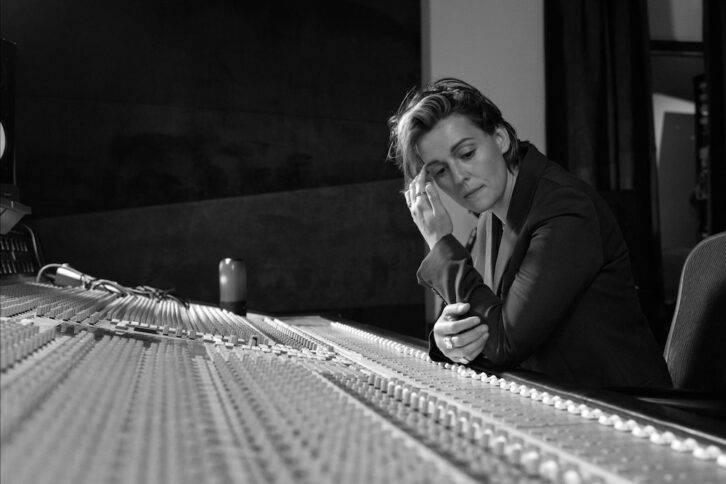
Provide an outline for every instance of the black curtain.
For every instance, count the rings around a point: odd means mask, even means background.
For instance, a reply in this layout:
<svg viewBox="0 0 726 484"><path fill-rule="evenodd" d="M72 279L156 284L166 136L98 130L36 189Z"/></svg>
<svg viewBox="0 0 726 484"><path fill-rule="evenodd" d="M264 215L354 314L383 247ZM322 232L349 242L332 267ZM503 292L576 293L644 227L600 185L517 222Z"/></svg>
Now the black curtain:
<svg viewBox="0 0 726 484"><path fill-rule="evenodd" d="M708 105L709 136L710 184L710 233L716 233L726 231L726 74L726 3L722 0L704 0L703 20L704 57L706 74Z"/></svg>
<svg viewBox="0 0 726 484"><path fill-rule="evenodd" d="M664 345L668 327L662 300L663 289L659 239L655 151L652 118L652 92L650 78L649 32L646 0L545 0L545 30L547 153L549 158L561 164L596 188L610 204L620 224L629 247L633 270L642 306L657 339Z"/></svg>

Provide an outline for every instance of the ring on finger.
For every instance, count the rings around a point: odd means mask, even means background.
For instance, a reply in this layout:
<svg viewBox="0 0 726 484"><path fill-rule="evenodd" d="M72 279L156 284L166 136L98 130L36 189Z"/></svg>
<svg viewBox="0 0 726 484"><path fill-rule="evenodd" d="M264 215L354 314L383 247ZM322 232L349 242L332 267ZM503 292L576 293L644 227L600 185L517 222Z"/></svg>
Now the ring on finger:
<svg viewBox="0 0 726 484"><path fill-rule="evenodd" d="M450 337L446 337L443 339L443 343L446 349L453 349L453 345L452 341Z"/></svg>

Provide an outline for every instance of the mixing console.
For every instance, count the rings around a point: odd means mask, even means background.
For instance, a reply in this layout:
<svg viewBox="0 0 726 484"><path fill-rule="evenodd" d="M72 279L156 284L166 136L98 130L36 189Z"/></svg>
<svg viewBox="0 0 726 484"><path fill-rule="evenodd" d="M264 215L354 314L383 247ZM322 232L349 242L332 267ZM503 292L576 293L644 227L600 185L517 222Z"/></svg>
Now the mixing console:
<svg viewBox="0 0 726 484"><path fill-rule="evenodd" d="M0 287L0 480L4 483L137 483L271 482L292 483L560 482L564 483L679 482L726 482L726 442L719 437L636 414L572 394L550 390L514 377L503 378L461 366L432 363L421 346L398 342L355 327L312 316L278 319L256 314L243 317L209 306L75 288L59 288L44 284L23 283Z"/></svg>

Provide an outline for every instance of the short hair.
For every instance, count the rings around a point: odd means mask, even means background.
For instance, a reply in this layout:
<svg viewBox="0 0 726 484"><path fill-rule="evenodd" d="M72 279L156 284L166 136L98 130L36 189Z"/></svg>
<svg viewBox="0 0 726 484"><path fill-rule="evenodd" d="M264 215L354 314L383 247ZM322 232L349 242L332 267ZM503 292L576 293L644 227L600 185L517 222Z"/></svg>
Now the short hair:
<svg viewBox="0 0 726 484"><path fill-rule="evenodd" d="M519 163L519 142L515 130L502 116L500 109L477 89L469 84L456 78L443 78L420 89L414 87L405 96L396 114L389 118L390 140L388 159L394 161L403 174L406 185L418 174L424 164L417 150L417 144L420 138L429 131L441 120L452 114L459 114L467 117L487 134L492 135L498 127L504 128L509 135L510 145L504 157L509 170L513 170Z"/></svg>

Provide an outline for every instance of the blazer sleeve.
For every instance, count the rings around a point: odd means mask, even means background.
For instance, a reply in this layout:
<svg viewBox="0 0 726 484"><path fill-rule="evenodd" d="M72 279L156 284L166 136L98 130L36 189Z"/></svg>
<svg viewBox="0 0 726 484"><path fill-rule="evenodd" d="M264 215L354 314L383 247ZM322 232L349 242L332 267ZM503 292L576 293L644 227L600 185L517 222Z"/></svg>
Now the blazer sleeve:
<svg viewBox="0 0 726 484"><path fill-rule="evenodd" d="M527 239L516 241L517 245L525 243L526 251L518 267L509 267L507 271L516 271L512 284L504 299L500 299L483 281L481 276L473 266L470 255L452 235L446 236L437 243L423 261L417 275L420 284L430 287L448 303L469 302L471 306L469 315L477 315L489 328L489 337L481 356L497 365L508 366L517 365L529 357L548 337L566 317L571 308L593 280L603 263L603 258L598 217L593 203L586 194L572 187L557 187L541 197L535 197L532 208L519 236ZM448 361L435 345L430 336L430 357L438 361Z"/></svg>

